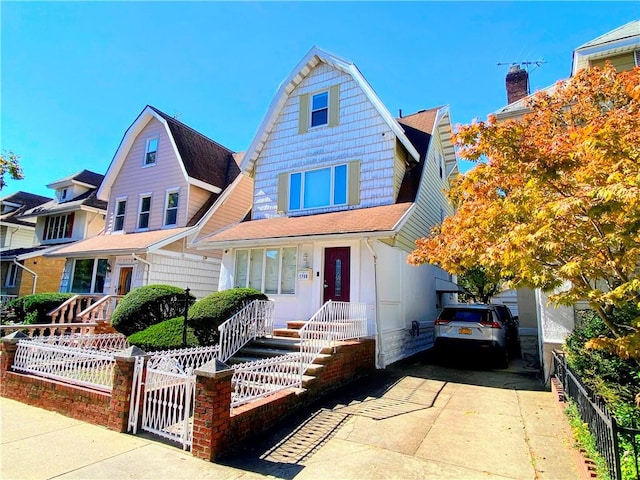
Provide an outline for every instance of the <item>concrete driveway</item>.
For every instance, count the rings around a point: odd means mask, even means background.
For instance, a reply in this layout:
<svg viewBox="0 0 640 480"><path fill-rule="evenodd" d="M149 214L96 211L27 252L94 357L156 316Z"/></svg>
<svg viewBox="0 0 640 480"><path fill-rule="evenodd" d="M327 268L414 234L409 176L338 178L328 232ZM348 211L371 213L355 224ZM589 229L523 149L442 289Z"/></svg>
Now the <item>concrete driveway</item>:
<svg viewBox="0 0 640 480"><path fill-rule="evenodd" d="M194 478L241 479L248 478L321 479L575 479L586 478L556 397L541 386L534 373L515 361L508 370L475 369L476 363L449 365L435 364L427 355L399 363L335 393L329 399L290 417L277 429L214 464L195 459L181 450L150 437L119 434L2 398L1 478L165 478L188 479Z"/></svg>

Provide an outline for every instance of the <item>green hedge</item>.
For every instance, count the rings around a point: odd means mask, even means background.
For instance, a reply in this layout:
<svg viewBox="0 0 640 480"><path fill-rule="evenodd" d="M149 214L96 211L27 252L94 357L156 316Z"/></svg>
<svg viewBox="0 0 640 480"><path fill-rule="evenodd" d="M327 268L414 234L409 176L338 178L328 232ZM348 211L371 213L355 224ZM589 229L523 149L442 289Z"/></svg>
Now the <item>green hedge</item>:
<svg viewBox="0 0 640 480"><path fill-rule="evenodd" d="M268 296L257 290L249 288L236 288L213 293L203 298L197 302L190 308L188 316L188 324L193 327L196 336L202 345L213 345L218 343L219 337L218 327L249 303L254 300L268 300Z"/></svg>
<svg viewBox="0 0 640 480"><path fill-rule="evenodd" d="M182 344L183 322L184 318L180 316L152 325L141 331L135 333L128 337L129 344L135 345L148 352L153 351L182 348ZM200 345L191 327L187 327L187 347L192 347Z"/></svg>
<svg viewBox="0 0 640 480"><path fill-rule="evenodd" d="M41 293L28 295L14 299L9 303L8 307L14 310L17 320L22 323L35 324L51 323L51 318L46 315L56 308L74 295L70 293L62 293L52 292L50 293Z"/></svg>
<svg viewBox="0 0 640 480"><path fill-rule="evenodd" d="M113 313L111 322L113 327L125 335L129 336L150 326L184 314L184 290L175 286L155 284L136 288L128 293L118 304ZM195 297L190 294L190 302L195 301Z"/></svg>

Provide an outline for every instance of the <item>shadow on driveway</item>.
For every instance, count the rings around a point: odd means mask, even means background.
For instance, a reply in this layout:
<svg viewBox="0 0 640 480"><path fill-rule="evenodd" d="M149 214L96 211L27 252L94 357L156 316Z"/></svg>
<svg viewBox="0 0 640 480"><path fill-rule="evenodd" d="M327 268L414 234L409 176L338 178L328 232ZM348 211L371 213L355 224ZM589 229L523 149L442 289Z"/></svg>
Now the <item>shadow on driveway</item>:
<svg viewBox="0 0 640 480"><path fill-rule="evenodd" d="M384 370L377 370L367 377L332 392L325 398L283 420L278 426L245 443L234 452L216 462L263 475L286 479L292 479L302 472L316 453L336 436L352 417L366 417L375 421L410 415L415 419L435 412L442 392L451 384L476 386L519 391L542 391L546 390L538 379L536 371L527 371L518 360L511 362L510 368L502 370L491 370L490 365L481 358L474 356L443 360L434 358L432 352L426 352L396 363ZM390 432L389 435L411 435L406 432Z"/></svg>

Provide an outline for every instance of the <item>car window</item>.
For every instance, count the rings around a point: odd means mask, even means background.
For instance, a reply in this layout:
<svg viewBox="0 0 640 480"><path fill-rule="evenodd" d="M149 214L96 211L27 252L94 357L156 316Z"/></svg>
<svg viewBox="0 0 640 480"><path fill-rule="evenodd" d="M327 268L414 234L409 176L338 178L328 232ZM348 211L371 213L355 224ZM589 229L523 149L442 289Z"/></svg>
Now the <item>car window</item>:
<svg viewBox="0 0 640 480"><path fill-rule="evenodd" d="M444 309L441 313L440 317L442 320L466 322L486 322L490 321L490 310L467 309Z"/></svg>

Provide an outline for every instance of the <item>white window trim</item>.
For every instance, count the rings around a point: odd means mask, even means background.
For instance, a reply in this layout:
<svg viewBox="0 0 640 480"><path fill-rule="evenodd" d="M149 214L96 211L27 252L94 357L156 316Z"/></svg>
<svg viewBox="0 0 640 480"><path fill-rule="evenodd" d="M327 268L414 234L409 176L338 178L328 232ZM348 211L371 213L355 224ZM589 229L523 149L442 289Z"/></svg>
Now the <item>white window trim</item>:
<svg viewBox="0 0 640 480"><path fill-rule="evenodd" d="M180 203L180 187L175 187L173 188L169 188L165 190L165 199L163 213L163 228L175 228L178 224L179 211ZM176 211L176 222L173 224L166 224L166 216L168 209L168 203L170 193L178 193L178 205L175 207Z"/></svg>
<svg viewBox="0 0 640 480"><path fill-rule="evenodd" d="M309 96L309 101L308 130L314 130L319 128L323 128L328 126L330 121L331 94L329 89L325 89L311 94ZM313 126L312 122L313 114L314 113L313 106L313 101L314 97L322 94L327 93L327 105L325 108L327 112L327 120L325 123ZM319 111L319 109L315 111Z"/></svg>
<svg viewBox="0 0 640 480"><path fill-rule="evenodd" d="M291 293L281 293L282 281L282 271L284 256L284 249L296 249L296 260L298 256L298 246L286 246L280 247L275 246L271 247L247 248L236 249L234 253L234 279L233 284L235 285L236 280L235 280L237 265L237 255L238 251L247 251L246 270L247 273L244 287L248 288L251 277L251 250L262 250L262 261L261 284L259 290L267 295L280 295L291 296L297 294L297 278L294 277L294 291ZM279 252L278 281L278 293L265 293L266 269L266 254L267 250L278 250ZM296 272L297 270L297 263L296 265Z"/></svg>
<svg viewBox="0 0 640 480"><path fill-rule="evenodd" d="M52 215L48 217L48 221L45 219L45 226L43 230L42 237L43 244L44 243L57 240L68 239L73 239L73 230L71 230L69 237L64 236L64 232L66 229L66 225L69 221L69 219L74 212L71 213ZM48 238L48 233L52 228L52 223L54 218L60 219L57 225L56 232L56 236L51 236ZM59 235L60 232L63 235ZM75 217L74 220L75 223Z"/></svg>
<svg viewBox="0 0 640 480"><path fill-rule="evenodd" d="M14 263L10 263L7 272L7 276L5 280L5 287L7 288L11 288L16 286L17 277L18 271L18 266Z"/></svg>
<svg viewBox="0 0 640 480"><path fill-rule="evenodd" d="M138 210L136 220L136 231L148 231L151 220L152 196L152 192L148 192L139 194ZM140 217L143 212L141 211L143 199L148 197L150 198L148 214L149 216L147 227L140 227Z"/></svg>
<svg viewBox="0 0 640 480"><path fill-rule="evenodd" d="M300 171L290 172L288 179L288 189L289 195L287 199L287 211L298 212L310 210L315 210L321 208L327 208L348 205L349 199L349 163L341 163L339 164ZM330 188L330 203L327 205L311 207L304 207L305 174L309 172L324 170L326 169L331 169ZM345 203L334 203L335 183L335 168L344 166L346 170L345 193ZM301 174L300 197L300 209L294 209L290 208L290 201L292 192L291 177L296 174Z"/></svg>
<svg viewBox="0 0 640 480"><path fill-rule="evenodd" d="M127 195L122 197L117 197L115 200L115 206L113 212L113 224L112 233L119 234L124 233L125 229L125 223L128 199ZM123 201L125 202L125 210L122 216L123 220L122 229L120 230L115 230L116 220L118 216L117 212L119 203Z"/></svg>
<svg viewBox="0 0 640 480"><path fill-rule="evenodd" d="M99 260L108 260L104 258L81 258L79 259L74 259L73 264L69 286L69 291L73 293L73 285L75 276L76 264L77 260L93 260L93 266L91 280L90 290L88 294L101 293L103 292L94 292L95 288L95 284L97 276L97 269Z"/></svg>
<svg viewBox="0 0 640 480"><path fill-rule="evenodd" d="M159 148L159 136L155 136L148 139L147 138L143 159L143 168L155 166L157 163L157 159ZM147 154L151 152L149 152L149 147L150 143L155 140L156 140L156 149L155 151L156 155L153 163L147 163Z"/></svg>

